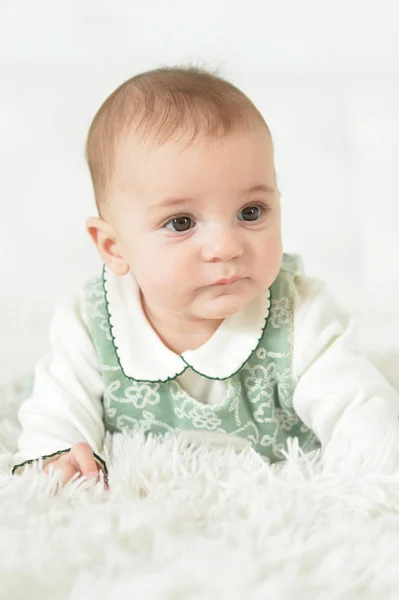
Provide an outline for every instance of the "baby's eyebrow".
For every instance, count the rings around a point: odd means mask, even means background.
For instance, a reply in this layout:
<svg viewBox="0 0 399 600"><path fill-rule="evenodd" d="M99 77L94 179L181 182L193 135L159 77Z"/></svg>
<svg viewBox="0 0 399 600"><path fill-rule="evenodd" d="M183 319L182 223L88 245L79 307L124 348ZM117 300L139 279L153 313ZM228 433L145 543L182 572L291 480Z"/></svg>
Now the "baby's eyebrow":
<svg viewBox="0 0 399 600"><path fill-rule="evenodd" d="M172 207L178 205L184 204L188 204L194 202L195 200L194 198L182 197L170 197L162 200L154 204L149 208L154 209L160 209Z"/></svg>
<svg viewBox="0 0 399 600"><path fill-rule="evenodd" d="M152 209L160 209L172 207L177 205L194 203L196 199L192 197L170 197L162 200L155 204L150 207ZM275 194L277 190L272 186L264 184L257 184L243 190L242 193L244 195L249 193L262 192L270 194Z"/></svg>
<svg viewBox="0 0 399 600"><path fill-rule="evenodd" d="M272 186L264 184L257 184L243 191L245 192L243 193L263 192L267 192L266 193L272 194L276 193L277 190Z"/></svg>

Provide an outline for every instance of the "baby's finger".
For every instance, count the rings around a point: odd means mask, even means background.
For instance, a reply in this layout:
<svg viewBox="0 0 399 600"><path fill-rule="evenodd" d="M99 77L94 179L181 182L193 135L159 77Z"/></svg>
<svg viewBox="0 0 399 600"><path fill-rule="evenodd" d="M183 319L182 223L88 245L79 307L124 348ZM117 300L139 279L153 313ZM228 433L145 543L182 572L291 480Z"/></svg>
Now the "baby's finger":
<svg viewBox="0 0 399 600"><path fill-rule="evenodd" d="M52 463L45 467L44 472L48 473L53 470L62 471L62 486L64 486L75 474L79 472L77 468L72 464L66 461L57 461Z"/></svg>
<svg viewBox="0 0 399 600"><path fill-rule="evenodd" d="M77 463L79 469L83 476L90 479L93 478L98 479L98 471L99 469L96 461L95 461L93 453L89 445L85 443L81 443L74 446L71 452L73 460L73 463Z"/></svg>

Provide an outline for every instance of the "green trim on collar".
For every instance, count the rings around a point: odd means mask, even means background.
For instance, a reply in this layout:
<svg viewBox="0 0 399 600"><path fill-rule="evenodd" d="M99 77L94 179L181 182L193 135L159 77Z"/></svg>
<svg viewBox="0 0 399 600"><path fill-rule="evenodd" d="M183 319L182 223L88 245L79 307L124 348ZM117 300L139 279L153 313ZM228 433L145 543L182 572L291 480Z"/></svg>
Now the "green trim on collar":
<svg viewBox="0 0 399 600"><path fill-rule="evenodd" d="M104 263L102 271L102 283L104 294L107 317L108 324L109 324L112 341L118 363L123 374L126 378L132 381L143 383L165 383L169 381L173 381L177 377L184 373L187 367L173 377L172 378L168 377L167 379L154 381L152 380L145 380L135 379L127 375L124 370L121 361L119 353L119 347L117 346L115 337L113 331L113 326L111 323L111 316L109 308L109 303L107 291L105 285L105 272L106 266Z"/></svg>
<svg viewBox="0 0 399 600"><path fill-rule="evenodd" d="M262 329L261 333L254 348L251 352L237 369L236 371L226 377L210 377L198 371L192 366L182 357L182 359L192 371L205 378L209 380L224 381L232 377L238 373L242 368L245 363L251 358L258 348L261 340L264 334L268 324L269 320L271 303L272 303L272 292L270 287L269 289L269 298L270 302L268 315L264 318L264 325Z"/></svg>
<svg viewBox="0 0 399 600"><path fill-rule="evenodd" d="M266 329L270 317L272 301L272 286L268 288L269 294L269 307L267 315L264 319L264 323L255 347L253 349L236 370L225 377L211 377L204 374L197 370L190 364L186 361L182 355L179 355L180 359L185 363L186 367L172 377L168 377L165 379L152 380L142 379L137 379L131 376L127 375L122 365L118 347L116 341L111 320L112 316L110 312L108 294L105 284L105 272L106 266L104 263L102 270L102 286L105 300L106 314L107 321L109 325L112 342L120 369L124 376L131 381L139 383L166 383L174 380L185 372L189 368L197 374L209 380L220 381L224 381L230 378L240 371L242 367L254 353L257 349Z"/></svg>

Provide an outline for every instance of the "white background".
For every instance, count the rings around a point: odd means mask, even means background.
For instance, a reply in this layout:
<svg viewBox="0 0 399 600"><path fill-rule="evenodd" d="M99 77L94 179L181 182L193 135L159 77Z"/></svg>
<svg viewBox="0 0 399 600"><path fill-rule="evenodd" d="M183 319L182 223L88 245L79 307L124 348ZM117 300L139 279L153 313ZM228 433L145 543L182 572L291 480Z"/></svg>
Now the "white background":
<svg viewBox="0 0 399 600"><path fill-rule="evenodd" d="M274 137L277 174L283 201L285 251L301 253L309 274L320 276L328 282L342 305L360 318L364 347L395 372L399 372L399 107L399 58L398 9L395 1L247 0L157 1L51 0L0 0L0 134L1 182L0 257L1 286L0 307L0 384L33 368L35 362L49 346L47 327L55 302L78 290L87 278L100 272L101 262L84 228L85 218L96 214L90 179L84 159L84 142L90 122L102 102L119 84L140 71L166 65L192 63L218 70L252 97L268 123Z"/></svg>

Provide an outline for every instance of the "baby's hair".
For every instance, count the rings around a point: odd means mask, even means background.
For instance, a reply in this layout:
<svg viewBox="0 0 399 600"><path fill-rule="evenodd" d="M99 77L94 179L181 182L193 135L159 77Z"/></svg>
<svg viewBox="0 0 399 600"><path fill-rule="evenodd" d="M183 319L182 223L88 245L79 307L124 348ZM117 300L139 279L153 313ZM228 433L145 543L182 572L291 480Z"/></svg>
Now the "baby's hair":
<svg viewBox="0 0 399 600"><path fill-rule="evenodd" d="M89 129L86 144L86 157L91 175L97 207L100 214L105 203L114 168L118 147L122 140L133 133L143 143L159 145L165 142L188 134L190 143L199 133L206 136L223 136L233 131L250 127L259 122L269 130L261 114L248 97L231 83L208 71L195 67L167 67L141 73L123 83L106 99L96 114Z"/></svg>

